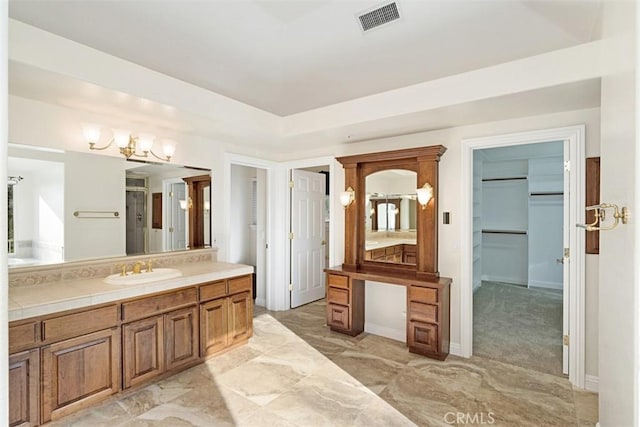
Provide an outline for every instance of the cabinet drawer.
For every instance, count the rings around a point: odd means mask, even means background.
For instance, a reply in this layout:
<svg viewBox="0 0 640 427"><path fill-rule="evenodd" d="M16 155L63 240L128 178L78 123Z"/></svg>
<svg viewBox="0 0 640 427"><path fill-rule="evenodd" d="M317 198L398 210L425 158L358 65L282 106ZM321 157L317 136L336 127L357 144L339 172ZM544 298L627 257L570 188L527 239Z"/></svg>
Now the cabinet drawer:
<svg viewBox="0 0 640 427"><path fill-rule="evenodd" d="M66 315L43 321L42 336L43 341L50 342L58 340L82 335L88 333L105 329L116 326L117 322L117 305L112 305L78 313Z"/></svg>
<svg viewBox="0 0 640 427"><path fill-rule="evenodd" d="M200 301L206 301L217 298L226 296L227 291L226 287L227 284L225 280L213 283L204 285L200 287Z"/></svg>
<svg viewBox="0 0 640 427"><path fill-rule="evenodd" d="M372 250L372 256L373 260L383 259L385 255L385 248L378 248L380 249L376 249Z"/></svg>
<svg viewBox="0 0 640 427"><path fill-rule="evenodd" d="M344 289L328 286L328 293L327 298L329 303L335 303L345 305L349 305L349 291Z"/></svg>
<svg viewBox="0 0 640 427"><path fill-rule="evenodd" d="M251 292L252 290L252 275L229 279L229 295L231 295L246 291Z"/></svg>
<svg viewBox="0 0 640 427"><path fill-rule="evenodd" d="M349 288L349 279L347 276L343 276L339 275L329 274L328 277L328 285L335 287L337 287L347 289Z"/></svg>
<svg viewBox="0 0 640 427"><path fill-rule="evenodd" d="M164 312L175 308L179 308L188 305L197 303L197 294L195 288L189 288L180 291L159 295L129 302L122 304L122 317L125 322L150 316L154 314Z"/></svg>
<svg viewBox="0 0 640 427"><path fill-rule="evenodd" d="M434 303L434 304L438 302L438 291L437 289L421 287L411 286L409 290L409 301L416 301L426 303Z"/></svg>
<svg viewBox="0 0 640 427"><path fill-rule="evenodd" d="M328 322L329 326L337 327L342 329L349 330L351 322L350 319L350 312L349 307L348 307L331 303L327 304L328 316Z"/></svg>
<svg viewBox="0 0 640 427"><path fill-rule="evenodd" d="M20 325L10 326L9 329L9 353L12 353L21 349L25 349L35 345L38 339L38 330L39 322L34 321Z"/></svg>
<svg viewBox="0 0 640 427"><path fill-rule="evenodd" d="M426 304L418 302L411 301L409 305L409 309L410 319L415 320L426 322L438 322L438 309L437 305Z"/></svg>

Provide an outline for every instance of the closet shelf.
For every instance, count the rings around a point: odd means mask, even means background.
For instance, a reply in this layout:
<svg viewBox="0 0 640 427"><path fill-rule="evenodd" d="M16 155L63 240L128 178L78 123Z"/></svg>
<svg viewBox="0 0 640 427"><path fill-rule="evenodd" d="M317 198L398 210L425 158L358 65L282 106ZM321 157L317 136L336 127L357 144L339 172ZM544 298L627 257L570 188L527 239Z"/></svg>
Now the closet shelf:
<svg viewBox="0 0 640 427"><path fill-rule="evenodd" d="M517 230L495 229L483 229L482 232L484 234L504 234L523 235L527 235L527 231L525 230Z"/></svg>

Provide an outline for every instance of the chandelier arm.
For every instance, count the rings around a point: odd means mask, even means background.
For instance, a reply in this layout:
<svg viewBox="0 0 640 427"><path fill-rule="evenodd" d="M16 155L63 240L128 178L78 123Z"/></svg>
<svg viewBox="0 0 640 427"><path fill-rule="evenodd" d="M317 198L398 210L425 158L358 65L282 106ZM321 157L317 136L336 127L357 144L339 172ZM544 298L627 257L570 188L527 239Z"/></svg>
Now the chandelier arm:
<svg viewBox="0 0 640 427"><path fill-rule="evenodd" d="M169 162L171 158L172 157L168 156L161 157L154 153L153 150L150 150L149 153L153 155L156 158L163 161Z"/></svg>
<svg viewBox="0 0 640 427"><path fill-rule="evenodd" d="M109 143L105 146L101 147L96 147L95 142L91 142L89 143L91 151L92 150L104 150L108 148L114 143L114 139L112 138Z"/></svg>
<svg viewBox="0 0 640 427"><path fill-rule="evenodd" d="M147 158L148 156L147 152L143 152L143 154L139 154L136 152L132 152L132 156L138 157L141 158Z"/></svg>

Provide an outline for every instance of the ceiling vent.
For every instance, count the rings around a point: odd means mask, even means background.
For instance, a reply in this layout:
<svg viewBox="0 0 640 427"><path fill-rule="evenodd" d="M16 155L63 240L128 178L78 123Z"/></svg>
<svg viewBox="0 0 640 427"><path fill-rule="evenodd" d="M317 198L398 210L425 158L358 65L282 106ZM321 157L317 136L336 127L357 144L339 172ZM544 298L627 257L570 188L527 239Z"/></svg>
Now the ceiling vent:
<svg viewBox="0 0 640 427"><path fill-rule="evenodd" d="M364 32L381 26L399 19L400 17L399 11L396 2L392 2L357 16Z"/></svg>

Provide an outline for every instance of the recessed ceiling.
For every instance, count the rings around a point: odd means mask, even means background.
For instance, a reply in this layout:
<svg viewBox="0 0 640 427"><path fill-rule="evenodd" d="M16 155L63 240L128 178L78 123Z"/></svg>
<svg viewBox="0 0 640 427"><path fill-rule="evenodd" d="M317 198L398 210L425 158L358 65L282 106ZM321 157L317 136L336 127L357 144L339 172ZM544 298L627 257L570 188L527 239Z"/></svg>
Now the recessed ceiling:
<svg viewBox="0 0 640 427"><path fill-rule="evenodd" d="M352 99L583 43L599 38L601 3L594 1L398 1L402 17L397 23L362 33L356 16L361 12L380 5L380 1L197 1L42 1L12 0L9 5L10 17L110 54L240 101L283 116Z"/></svg>

